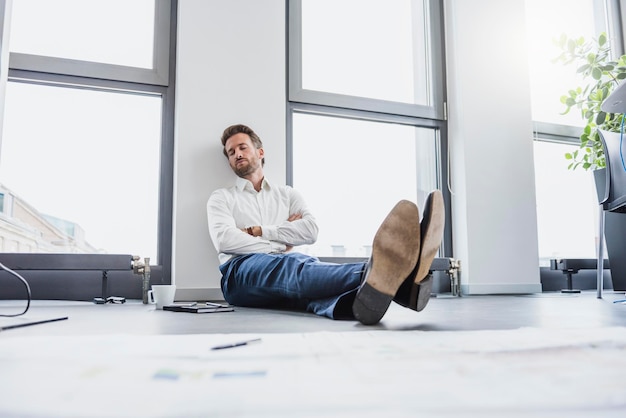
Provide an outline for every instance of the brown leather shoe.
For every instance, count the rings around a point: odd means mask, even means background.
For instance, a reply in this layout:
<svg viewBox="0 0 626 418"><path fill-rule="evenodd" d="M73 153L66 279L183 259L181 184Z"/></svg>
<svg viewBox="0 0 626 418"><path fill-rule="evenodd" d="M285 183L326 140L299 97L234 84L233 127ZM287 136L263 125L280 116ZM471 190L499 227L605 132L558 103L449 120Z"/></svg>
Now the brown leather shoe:
<svg viewBox="0 0 626 418"><path fill-rule="evenodd" d="M423 310L429 301L432 289L433 280L432 275L429 270L442 241L445 222L445 210L442 194L440 190L435 190L427 196L424 208L423 218L420 225L421 245L419 259L414 269L399 289L393 300L401 305L417 311Z"/></svg>
<svg viewBox="0 0 626 418"><path fill-rule="evenodd" d="M372 253L364 279L358 291L352 308L354 316L362 323L366 325L376 324L383 317L398 289L417 264L420 251L420 235L419 212L415 204L406 200L399 201L387 216L379 228L373 241Z"/></svg>

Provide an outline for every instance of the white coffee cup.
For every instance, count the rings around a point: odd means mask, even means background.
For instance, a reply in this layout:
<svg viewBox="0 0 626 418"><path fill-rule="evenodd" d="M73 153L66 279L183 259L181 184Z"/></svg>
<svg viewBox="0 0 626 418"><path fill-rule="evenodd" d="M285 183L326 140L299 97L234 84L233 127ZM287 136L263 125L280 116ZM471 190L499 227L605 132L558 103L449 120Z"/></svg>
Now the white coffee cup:
<svg viewBox="0 0 626 418"><path fill-rule="evenodd" d="M148 291L148 302L151 304L156 304L156 309L163 309L163 306L170 305L174 303L176 289L176 285L153 285L152 290Z"/></svg>

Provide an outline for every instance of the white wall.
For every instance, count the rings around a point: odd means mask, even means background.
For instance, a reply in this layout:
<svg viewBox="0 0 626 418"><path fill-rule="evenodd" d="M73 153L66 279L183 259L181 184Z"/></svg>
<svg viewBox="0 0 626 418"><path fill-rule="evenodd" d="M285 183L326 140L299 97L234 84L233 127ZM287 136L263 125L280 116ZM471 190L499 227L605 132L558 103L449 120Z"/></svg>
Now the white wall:
<svg viewBox="0 0 626 418"><path fill-rule="evenodd" d="M263 140L266 153L266 175L277 182L286 182L286 137L285 2L281 0L179 0L176 111L176 148L174 226L173 279L177 286L177 300L221 297L217 254L209 238L206 214L206 202L212 190L233 184L235 178L222 152L220 137L224 128L235 123L244 123L253 128Z"/></svg>
<svg viewBox="0 0 626 418"><path fill-rule="evenodd" d="M449 119L449 136L451 152L452 202L454 256L461 260L461 289L463 293L475 294L541 292L539 269L530 95L530 87L525 40L524 0L446 0Z"/></svg>
<svg viewBox="0 0 626 418"><path fill-rule="evenodd" d="M453 198L454 254L462 263L462 288L465 293L505 293L540 292L533 167L529 84L523 42L524 0L446 0L449 78L449 105ZM227 125L241 122L249 125L260 134L266 149L266 174L275 181L284 182L286 169L285 4L284 0L179 0L176 130L176 158L173 275L178 288L177 298L183 300L220 297L217 255L209 238L205 209L206 201L212 189L232 184L234 177L221 153L220 134Z"/></svg>

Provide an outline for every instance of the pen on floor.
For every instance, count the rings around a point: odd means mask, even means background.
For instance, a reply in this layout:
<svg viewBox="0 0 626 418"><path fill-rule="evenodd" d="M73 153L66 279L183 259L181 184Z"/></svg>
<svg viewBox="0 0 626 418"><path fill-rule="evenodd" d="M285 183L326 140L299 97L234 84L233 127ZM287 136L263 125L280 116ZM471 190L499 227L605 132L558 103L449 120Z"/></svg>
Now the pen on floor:
<svg viewBox="0 0 626 418"><path fill-rule="evenodd" d="M52 322L64 320L66 320L69 318L66 316L64 317L56 318L40 320L37 321L20 323L12 325L4 326L0 326L0 331L8 330L11 329L18 328L35 325Z"/></svg>
<svg viewBox="0 0 626 418"><path fill-rule="evenodd" d="M257 339L253 339L245 341L237 342L229 344L220 345L212 347L211 346L211 350L217 350L231 348L248 345L252 343L259 342L261 341L261 338L255 338Z"/></svg>
<svg viewBox="0 0 626 418"><path fill-rule="evenodd" d="M201 305L203 305L207 307L226 307L229 305L225 304L209 302L208 301L202 303L194 302L187 304L186 304L182 306L189 307L195 307Z"/></svg>
<svg viewBox="0 0 626 418"><path fill-rule="evenodd" d="M206 301L205 304L208 307L226 307L229 305L227 304L226 304L210 302Z"/></svg>

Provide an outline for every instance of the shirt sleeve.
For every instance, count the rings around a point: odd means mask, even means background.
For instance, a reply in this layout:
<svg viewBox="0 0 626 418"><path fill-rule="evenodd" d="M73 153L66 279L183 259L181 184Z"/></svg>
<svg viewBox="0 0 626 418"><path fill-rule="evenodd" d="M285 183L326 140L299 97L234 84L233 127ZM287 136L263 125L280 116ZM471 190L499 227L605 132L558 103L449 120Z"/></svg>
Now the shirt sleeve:
<svg viewBox="0 0 626 418"><path fill-rule="evenodd" d="M218 253L233 254L264 253L269 253L284 252L286 249L286 244L282 243L262 237L253 237L237 228L235 220L232 214L232 210L233 200L219 189L211 194L207 203L207 212L209 231L211 239Z"/></svg>
<svg viewBox="0 0 626 418"><path fill-rule="evenodd" d="M302 195L290 186L287 190L289 194L289 215L301 214L302 218L298 220L290 222L286 220L278 225L261 225L262 229L262 237L270 241L276 241L291 246L306 245L315 243L318 235L318 226Z"/></svg>

